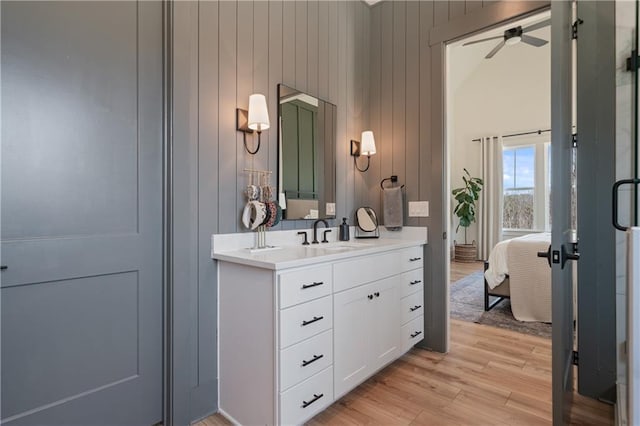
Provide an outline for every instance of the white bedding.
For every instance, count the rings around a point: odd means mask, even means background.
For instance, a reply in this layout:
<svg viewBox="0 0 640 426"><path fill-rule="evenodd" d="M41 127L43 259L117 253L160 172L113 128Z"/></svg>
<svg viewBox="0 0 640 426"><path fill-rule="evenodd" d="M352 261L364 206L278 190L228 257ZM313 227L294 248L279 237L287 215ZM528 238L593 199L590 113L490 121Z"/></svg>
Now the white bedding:
<svg viewBox="0 0 640 426"><path fill-rule="evenodd" d="M513 241L534 242L534 243L545 242L550 244L551 240L551 235L548 231L541 233L537 233L529 234L519 237L499 242L493 249L490 254L488 261L489 265L488 269L484 273L488 286L492 289L501 284L509 273L508 262L508 250L509 243Z"/></svg>

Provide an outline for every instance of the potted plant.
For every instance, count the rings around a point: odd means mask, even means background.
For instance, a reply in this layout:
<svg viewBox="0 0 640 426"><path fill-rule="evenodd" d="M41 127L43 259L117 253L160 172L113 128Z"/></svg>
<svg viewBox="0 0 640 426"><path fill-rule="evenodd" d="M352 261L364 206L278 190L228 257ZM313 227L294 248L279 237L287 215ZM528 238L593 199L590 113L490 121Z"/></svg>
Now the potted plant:
<svg viewBox="0 0 640 426"><path fill-rule="evenodd" d="M476 204L483 186L483 180L479 178L471 176L466 168L464 168L464 173L462 177L465 185L461 187L452 190L452 194L457 204L454 209L454 214L458 217L459 221L456 232L462 227L464 228L464 244L457 244L454 239L455 251L455 260L462 262L473 262L477 260L477 248L474 241L470 245L467 240L467 229L476 219Z"/></svg>

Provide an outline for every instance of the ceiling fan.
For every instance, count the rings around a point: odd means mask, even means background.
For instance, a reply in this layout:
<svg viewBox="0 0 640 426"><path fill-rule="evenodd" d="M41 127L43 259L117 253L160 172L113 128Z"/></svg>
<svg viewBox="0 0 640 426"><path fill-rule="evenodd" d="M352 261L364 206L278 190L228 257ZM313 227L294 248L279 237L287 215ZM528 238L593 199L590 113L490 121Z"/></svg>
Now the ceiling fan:
<svg viewBox="0 0 640 426"><path fill-rule="evenodd" d="M544 27L550 25L551 21L548 19L524 28L520 26L515 27L505 30L503 35L486 38L465 43L462 46L470 45L483 42L502 38L502 41L491 50L485 57L487 60L491 58L501 49L506 45L514 45L521 42L537 47L541 47L549 42L543 39L525 34L525 33L533 31Z"/></svg>

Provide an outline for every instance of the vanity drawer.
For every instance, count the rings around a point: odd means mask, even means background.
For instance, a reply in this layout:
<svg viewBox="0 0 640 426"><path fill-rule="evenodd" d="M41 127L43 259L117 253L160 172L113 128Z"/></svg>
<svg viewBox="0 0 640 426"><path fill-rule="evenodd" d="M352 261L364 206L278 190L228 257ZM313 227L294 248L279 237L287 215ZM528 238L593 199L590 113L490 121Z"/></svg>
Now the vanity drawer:
<svg viewBox="0 0 640 426"><path fill-rule="evenodd" d="M403 273L399 278L401 298L422 290L423 290L423 282L424 278L423 273L423 269L418 269Z"/></svg>
<svg viewBox="0 0 640 426"><path fill-rule="evenodd" d="M284 308L328 295L332 293L332 269L331 265L324 265L319 267L301 269L289 272L285 272L278 275L280 308Z"/></svg>
<svg viewBox="0 0 640 426"><path fill-rule="evenodd" d="M333 320L332 296L326 296L326 297L302 304L291 307L280 311L280 349L284 348L332 328Z"/></svg>
<svg viewBox="0 0 640 426"><path fill-rule="evenodd" d="M332 365L333 359L333 330L328 330L320 334L302 342L281 351L280 360L280 390L283 391Z"/></svg>
<svg viewBox="0 0 640 426"><path fill-rule="evenodd" d="M328 368L285 392L280 394L280 424L287 425L295 425L303 423L325 408L333 402L333 367Z"/></svg>
<svg viewBox="0 0 640 426"><path fill-rule="evenodd" d="M401 299L401 310L402 308L401 324L404 324L416 318L424 313L424 308L423 291L419 291Z"/></svg>
<svg viewBox="0 0 640 426"><path fill-rule="evenodd" d="M391 251L382 254L362 257L342 262L335 263L333 268L334 288L334 293L346 290L360 285L396 275L402 272L402 256L401 251Z"/></svg>
<svg viewBox="0 0 640 426"><path fill-rule="evenodd" d="M423 262L424 252L423 246L417 246L401 250L402 262L402 272L424 267L423 266Z"/></svg>
<svg viewBox="0 0 640 426"><path fill-rule="evenodd" d="M402 351L403 353L407 351L413 347L417 343L421 341L424 337L424 317L425 316L421 315L416 318L408 323L402 326L401 330L402 342Z"/></svg>

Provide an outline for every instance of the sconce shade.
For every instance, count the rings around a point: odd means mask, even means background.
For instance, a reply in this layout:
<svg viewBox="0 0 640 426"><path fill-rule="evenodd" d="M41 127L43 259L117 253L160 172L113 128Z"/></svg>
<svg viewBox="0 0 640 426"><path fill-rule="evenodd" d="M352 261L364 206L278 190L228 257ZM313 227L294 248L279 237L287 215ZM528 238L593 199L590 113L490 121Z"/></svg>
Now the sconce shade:
<svg viewBox="0 0 640 426"><path fill-rule="evenodd" d="M249 99L248 122L248 126L251 130L255 130L259 132L268 129L270 126L269 118L266 100L265 96L261 94L252 94Z"/></svg>
<svg viewBox="0 0 640 426"><path fill-rule="evenodd" d="M376 150L374 136L372 131L363 131L361 137L361 144L360 155L368 155L368 156L376 154Z"/></svg>

